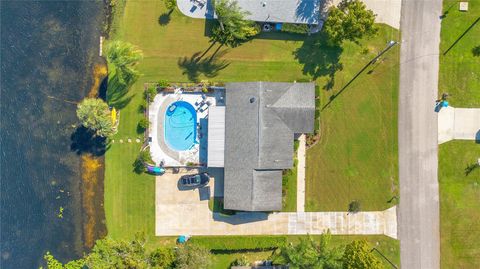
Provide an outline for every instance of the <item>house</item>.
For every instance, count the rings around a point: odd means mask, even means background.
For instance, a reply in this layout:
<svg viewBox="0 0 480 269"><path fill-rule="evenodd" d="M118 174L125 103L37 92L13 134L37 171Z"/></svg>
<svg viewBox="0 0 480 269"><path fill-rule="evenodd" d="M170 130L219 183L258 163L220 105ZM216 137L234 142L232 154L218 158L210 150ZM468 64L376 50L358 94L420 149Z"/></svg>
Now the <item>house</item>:
<svg viewBox="0 0 480 269"><path fill-rule="evenodd" d="M227 83L225 89L225 107L212 107L209 112L208 137L208 167L224 167L224 209L247 211L278 211L282 209L282 170L293 168L294 142L295 134L310 133L314 131L315 105L315 92L314 83L282 83L260 82L248 82L244 83Z"/></svg>
<svg viewBox="0 0 480 269"><path fill-rule="evenodd" d="M249 13L246 17L247 19L263 23L288 23L303 24L318 25L320 21L321 8L322 9L320 0L236 0L236 1L241 9ZM177 4L180 11L187 16L195 18L212 19L216 19L216 15L214 11L214 0L178 0Z"/></svg>

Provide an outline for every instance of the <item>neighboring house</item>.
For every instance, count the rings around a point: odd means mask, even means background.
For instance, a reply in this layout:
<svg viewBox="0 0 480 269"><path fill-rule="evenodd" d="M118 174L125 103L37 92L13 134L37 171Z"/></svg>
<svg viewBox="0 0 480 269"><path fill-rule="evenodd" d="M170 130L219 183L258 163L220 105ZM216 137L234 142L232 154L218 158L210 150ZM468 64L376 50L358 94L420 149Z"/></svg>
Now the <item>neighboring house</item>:
<svg viewBox="0 0 480 269"><path fill-rule="evenodd" d="M318 24L320 17L320 0L237 0L239 6L245 11L251 13L247 17L247 19L260 22L290 23L305 24Z"/></svg>
<svg viewBox="0 0 480 269"><path fill-rule="evenodd" d="M259 22L282 23L290 23L315 25L319 24L321 11L320 0L236 0L236 1L241 9L250 13L251 14L245 17L250 20ZM187 16L195 18L213 19L217 17L214 11L214 0L178 0L177 3L180 11Z"/></svg>
<svg viewBox="0 0 480 269"><path fill-rule="evenodd" d="M293 142L295 134L310 133L314 131L315 103L315 89L314 83L288 83L249 82L245 83L227 83L225 94L225 107L211 107L209 113L208 140L208 167L224 167L224 209L247 211L278 211L282 209L282 171L293 167L294 144Z"/></svg>

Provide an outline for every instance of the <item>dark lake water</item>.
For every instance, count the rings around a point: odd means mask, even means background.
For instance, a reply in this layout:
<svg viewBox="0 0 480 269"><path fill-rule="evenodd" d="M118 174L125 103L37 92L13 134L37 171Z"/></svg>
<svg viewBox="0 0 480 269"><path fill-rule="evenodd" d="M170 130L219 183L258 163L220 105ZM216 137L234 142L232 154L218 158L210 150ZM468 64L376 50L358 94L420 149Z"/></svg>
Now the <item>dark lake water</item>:
<svg viewBox="0 0 480 269"><path fill-rule="evenodd" d="M0 220L0 268L38 268L42 261L42 256L48 250L62 261L79 257L84 250L82 224L85 215L82 211L80 157L71 148L71 136L77 123L74 102L80 101L87 93L92 83L92 65L98 61L99 39L103 12L101 1L0 1L1 25L0 51L1 55L0 140L1 211ZM57 217L60 207L64 208L63 218Z"/></svg>

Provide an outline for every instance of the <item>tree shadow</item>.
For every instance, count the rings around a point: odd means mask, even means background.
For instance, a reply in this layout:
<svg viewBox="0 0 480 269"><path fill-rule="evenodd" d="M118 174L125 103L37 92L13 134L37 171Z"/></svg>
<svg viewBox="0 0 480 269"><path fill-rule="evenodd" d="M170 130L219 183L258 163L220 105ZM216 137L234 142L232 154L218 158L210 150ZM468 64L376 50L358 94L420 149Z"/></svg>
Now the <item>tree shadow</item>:
<svg viewBox="0 0 480 269"><path fill-rule="evenodd" d="M166 26L171 20L171 15L173 11L173 9L166 12L164 13L159 16L158 20L158 24L162 26Z"/></svg>
<svg viewBox="0 0 480 269"><path fill-rule="evenodd" d="M224 60L220 60L221 57L226 54L228 50L219 50L222 46L221 44L211 56L207 58L203 58L204 54L200 51L193 54L190 58L186 57L180 58L177 63L179 67L183 70L182 74L187 76L190 81L197 81L200 75L210 78L217 76L220 71L226 68L230 64Z"/></svg>
<svg viewBox="0 0 480 269"><path fill-rule="evenodd" d="M335 73L343 69L343 65L339 62L343 49L339 46L332 46L327 44L326 39L322 34L318 34L309 37L304 41L301 47L296 50L293 54L300 64L303 64L303 74L312 76L314 80L319 77L328 76L329 78L328 83L322 88L329 90L333 88L334 84Z"/></svg>
<svg viewBox="0 0 480 269"><path fill-rule="evenodd" d="M82 126L79 127L77 127L70 137L71 141L70 149L75 152L79 155L86 153L89 153L95 156L101 156L105 153L108 148L108 146L106 138L94 135L94 132Z"/></svg>
<svg viewBox="0 0 480 269"><path fill-rule="evenodd" d="M107 85L105 85L106 89L106 98L108 105L117 109L121 109L128 105L132 99L135 95L126 96L130 88L136 80L138 76L132 75L126 75L125 81L121 82L116 74L108 76Z"/></svg>

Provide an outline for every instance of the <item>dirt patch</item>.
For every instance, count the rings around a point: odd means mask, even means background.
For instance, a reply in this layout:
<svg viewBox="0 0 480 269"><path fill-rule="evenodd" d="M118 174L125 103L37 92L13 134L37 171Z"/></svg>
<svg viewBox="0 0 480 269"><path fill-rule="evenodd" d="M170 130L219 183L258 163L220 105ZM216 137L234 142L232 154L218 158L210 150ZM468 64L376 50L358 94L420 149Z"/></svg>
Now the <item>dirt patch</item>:
<svg viewBox="0 0 480 269"><path fill-rule="evenodd" d="M84 236L84 243L85 247L89 248L93 247L96 239L104 237L107 233L105 223L105 218L103 200L103 195L104 189L103 185L104 165L104 157L96 157L90 154L86 154L82 156L82 204L84 209L85 215L83 226Z"/></svg>
<svg viewBox="0 0 480 269"><path fill-rule="evenodd" d="M95 98L99 96L99 91L101 83L105 77L106 77L108 72L106 64L98 63L94 65L93 72L93 83L90 90L89 89L88 96L90 98Z"/></svg>

